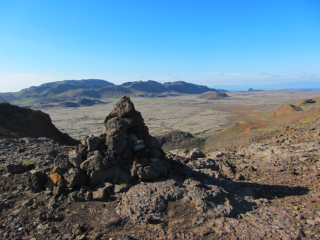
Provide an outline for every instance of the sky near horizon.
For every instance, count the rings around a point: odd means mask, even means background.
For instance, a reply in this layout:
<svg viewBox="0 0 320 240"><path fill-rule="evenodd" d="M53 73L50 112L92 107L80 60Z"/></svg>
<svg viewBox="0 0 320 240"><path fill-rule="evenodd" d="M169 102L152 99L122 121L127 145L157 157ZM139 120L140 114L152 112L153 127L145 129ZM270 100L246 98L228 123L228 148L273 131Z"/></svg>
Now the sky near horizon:
<svg viewBox="0 0 320 240"><path fill-rule="evenodd" d="M74 79L103 79L119 85L124 82L150 79L160 82L184 81L213 87L217 85L247 85L258 86L276 84L302 82L320 82L320 0L250 0L234 1L222 0L187 0L183 1L161 0L112 1L106 0L46 0L0 0L0 92L18 91L29 86L36 86L46 82Z"/></svg>

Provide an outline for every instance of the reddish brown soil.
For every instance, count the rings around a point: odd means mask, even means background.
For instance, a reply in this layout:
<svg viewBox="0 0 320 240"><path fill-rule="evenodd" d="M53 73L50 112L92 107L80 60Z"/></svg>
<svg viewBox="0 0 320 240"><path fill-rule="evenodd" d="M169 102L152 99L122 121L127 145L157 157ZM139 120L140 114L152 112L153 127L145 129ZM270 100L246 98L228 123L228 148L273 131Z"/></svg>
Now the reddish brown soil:
<svg viewBox="0 0 320 240"><path fill-rule="evenodd" d="M320 107L318 105L306 104L303 102L306 100L297 100L277 107L268 117L264 116L263 111L264 109L260 109L255 107L239 106L229 105L231 106L224 106L220 108L214 108L220 111L226 111L235 113L227 118L234 123L232 125L224 129L213 134L207 138L206 144L204 150L206 151L210 151L222 149L233 149L239 146L245 146L254 142L257 142L271 138L274 135L269 131L297 122L310 119L318 115L320 111ZM320 103L320 97L313 98L313 100ZM302 111L297 111L300 107L304 107L306 109Z"/></svg>

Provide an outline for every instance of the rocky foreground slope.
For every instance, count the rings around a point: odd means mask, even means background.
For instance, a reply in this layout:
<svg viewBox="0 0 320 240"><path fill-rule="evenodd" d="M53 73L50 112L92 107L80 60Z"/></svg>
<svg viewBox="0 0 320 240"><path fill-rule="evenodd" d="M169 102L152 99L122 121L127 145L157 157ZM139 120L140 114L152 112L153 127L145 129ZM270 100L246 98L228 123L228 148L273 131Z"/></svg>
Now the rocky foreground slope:
<svg viewBox="0 0 320 240"><path fill-rule="evenodd" d="M320 239L319 227L320 219L320 191L319 180L320 174L319 145L320 118L315 118L307 123L287 126L275 133L274 137L262 143L257 143L231 151L209 152L205 154L198 149L188 150L182 149L164 153L156 139L150 136L141 116L135 109L129 98L123 97L105 120L106 131L98 137L91 136L83 138L81 144L74 148L63 147L49 139L23 138L0 141L0 160L2 175L0 175L0 234L3 239L217 239Z"/></svg>

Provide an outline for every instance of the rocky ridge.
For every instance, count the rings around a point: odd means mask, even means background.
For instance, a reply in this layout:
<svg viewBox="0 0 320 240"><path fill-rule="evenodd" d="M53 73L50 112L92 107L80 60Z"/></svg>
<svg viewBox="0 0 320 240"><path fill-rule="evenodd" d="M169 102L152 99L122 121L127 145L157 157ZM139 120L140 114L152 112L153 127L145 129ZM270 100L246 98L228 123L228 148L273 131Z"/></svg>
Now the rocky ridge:
<svg viewBox="0 0 320 240"><path fill-rule="evenodd" d="M0 93L0 100L12 103L23 105L27 103L36 107L40 104L48 105L56 103L66 102L75 106L75 102L80 98L92 98L96 99L111 98L118 98L124 94L132 96L149 97L157 97L178 96L182 94L200 94L209 91L216 91L215 89L211 89L205 86L180 81L176 82L167 82L162 84L152 80L145 81L127 82L120 85L115 85L107 81L96 79L88 79L84 80L69 80L46 83L39 86L33 86L22 90L18 92L4 93Z"/></svg>
<svg viewBox="0 0 320 240"><path fill-rule="evenodd" d="M54 124L53 124L49 115L38 110L34 110L27 108L23 108L3 102L0 105L0 139L32 137L35 138L41 137L50 138L57 142L61 144L72 145L76 145L78 142L67 134L62 132L56 128Z"/></svg>
<svg viewBox="0 0 320 240"><path fill-rule="evenodd" d="M1 223L0 233L4 239L103 239L107 238L138 239L210 239L214 238L229 239L257 239L274 238L285 239L320 238L318 224L320 223L319 200L320 191L318 181L320 175L319 154L319 118L305 125L292 126L290 132L285 128L282 133L267 141L230 151L213 152L204 154L198 149L186 150L182 149L174 150L165 154L158 145L156 139L150 136L142 118L128 98L124 96L105 120L106 130L100 137L85 137L76 148L62 148L47 139L26 139L2 140L0 147L2 158L0 195ZM23 153L22 148L29 152L30 156L38 159L35 164L17 172L12 172L12 166ZM46 156L45 164L41 164ZM154 167L157 162L160 167Z"/></svg>

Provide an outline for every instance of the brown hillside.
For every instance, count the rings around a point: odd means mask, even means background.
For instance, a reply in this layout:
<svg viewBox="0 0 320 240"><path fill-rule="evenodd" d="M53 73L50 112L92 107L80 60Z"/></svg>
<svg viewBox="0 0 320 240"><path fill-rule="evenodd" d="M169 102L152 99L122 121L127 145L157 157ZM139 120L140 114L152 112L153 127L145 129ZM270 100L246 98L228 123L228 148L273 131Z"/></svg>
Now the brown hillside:
<svg viewBox="0 0 320 240"><path fill-rule="evenodd" d="M283 106L282 106L272 113L268 118L269 120L274 119L278 117L283 116L296 111L304 111L301 108L296 106L292 104L287 104Z"/></svg>
<svg viewBox="0 0 320 240"><path fill-rule="evenodd" d="M270 114L268 110L262 111L252 108L236 106L237 109L234 109L234 106L229 106L228 109L224 106L226 110L234 110L234 115L229 116L228 119L233 122L233 124L207 137L204 150L207 151L211 151L221 149L232 149L241 146L246 146L254 142L261 142L275 136L274 134L280 129L286 129L286 126L312 120L318 116L320 112L320 96L309 99L303 99L290 101L277 108ZM219 110L223 109L217 108Z"/></svg>
<svg viewBox="0 0 320 240"><path fill-rule="evenodd" d="M50 138L60 143L60 144L73 145L77 144L77 141L72 138L67 134L63 133L56 128L53 124L49 115L38 110L32 110L28 108L23 108L3 102L4 103L0 103L0 139L15 138L32 137L36 138L43 137Z"/></svg>

